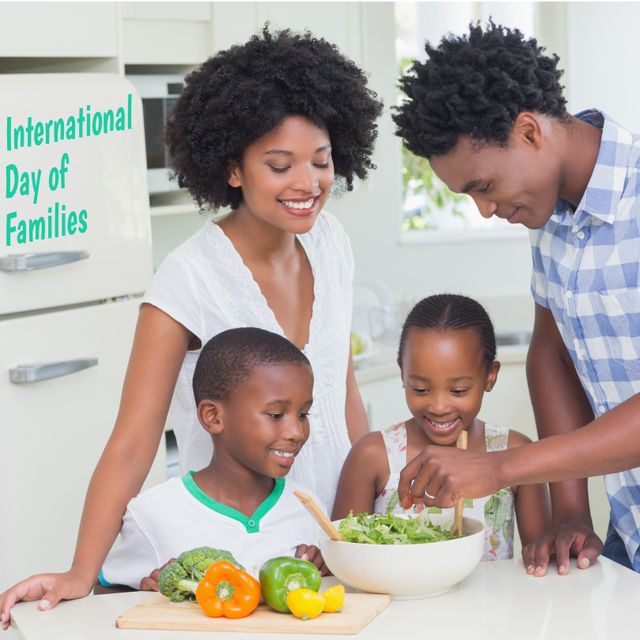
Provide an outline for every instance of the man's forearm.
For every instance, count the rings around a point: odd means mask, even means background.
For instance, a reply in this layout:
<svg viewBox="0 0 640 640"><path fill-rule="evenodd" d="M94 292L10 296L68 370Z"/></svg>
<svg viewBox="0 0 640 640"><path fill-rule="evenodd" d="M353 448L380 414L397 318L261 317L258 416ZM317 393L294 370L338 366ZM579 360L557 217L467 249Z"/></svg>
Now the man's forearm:
<svg viewBox="0 0 640 640"><path fill-rule="evenodd" d="M534 333L527 360L527 379L539 437L543 439L547 437L575 431L593 420L593 413L571 360L550 311L536 304L535 324ZM550 491L553 508L552 516L554 523L577 517L590 522L587 480L578 479L550 484Z"/></svg>
<svg viewBox="0 0 640 640"><path fill-rule="evenodd" d="M636 395L584 427L572 432L545 438L537 442L495 454L499 463L499 479L503 486L564 481L626 470L640 466L640 395Z"/></svg>

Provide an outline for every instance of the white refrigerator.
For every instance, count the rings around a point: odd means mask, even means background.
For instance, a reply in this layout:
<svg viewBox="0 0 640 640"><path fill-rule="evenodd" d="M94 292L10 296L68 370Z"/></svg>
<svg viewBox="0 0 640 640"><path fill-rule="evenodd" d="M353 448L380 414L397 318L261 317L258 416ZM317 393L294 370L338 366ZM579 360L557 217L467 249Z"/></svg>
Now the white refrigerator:
<svg viewBox="0 0 640 640"><path fill-rule="evenodd" d="M90 477L114 424L140 301L152 273L150 225L141 101L133 88L123 77L107 74L31 74L0 76L0 155L1 161L0 258L0 592L15 581L35 572L64 570L71 563L84 497ZM146 484L153 484L165 478L162 452L158 455Z"/></svg>

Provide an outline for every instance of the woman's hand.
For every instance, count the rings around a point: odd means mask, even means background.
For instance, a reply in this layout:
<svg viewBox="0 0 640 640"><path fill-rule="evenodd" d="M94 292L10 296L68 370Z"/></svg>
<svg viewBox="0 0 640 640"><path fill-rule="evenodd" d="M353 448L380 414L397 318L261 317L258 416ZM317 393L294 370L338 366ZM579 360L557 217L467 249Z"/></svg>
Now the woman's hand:
<svg viewBox="0 0 640 640"><path fill-rule="evenodd" d="M319 548L314 545L306 545L302 544L297 546L296 550L295 557L312 562L319 569L322 576L327 576L332 575L331 573L325 564Z"/></svg>
<svg viewBox="0 0 640 640"><path fill-rule="evenodd" d="M457 500L463 497L474 498L490 495L503 487L499 479L498 466L498 457L501 453L476 453L449 447L430 445L408 463L401 473L398 488L400 503L405 509L414 504L424 503L429 506L438 506L444 508L453 506Z"/></svg>
<svg viewBox="0 0 640 640"><path fill-rule="evenodd" d="M8 629L11 619L10 609L19 601L32 601L39 600L38 609L47 610L56 606L60 600L69 600L87 596L93 587L95 580L72 569L68 572L60 573L36 574L16 584L0 595L0 622L4 630Z"/></svg>

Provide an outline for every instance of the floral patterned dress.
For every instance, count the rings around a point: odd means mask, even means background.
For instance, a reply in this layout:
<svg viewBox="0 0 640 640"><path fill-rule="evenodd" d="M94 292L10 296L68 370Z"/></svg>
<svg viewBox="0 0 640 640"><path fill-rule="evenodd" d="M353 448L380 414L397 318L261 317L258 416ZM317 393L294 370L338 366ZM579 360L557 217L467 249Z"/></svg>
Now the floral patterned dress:
<svg viewBox="0 0 640 640"><path fill-rule="evenodd" d="M513 557L513 547L515 512L514 507L515 500L512 489L506 488L486 497L475 499L465 499L464 515L485 522L485 548L482 560L509 559ZM401 422L381 432L387 453L390 472L386 485L376 499L374 509L378 513L386 513L403 514L416 513L425 509L424 505L418 505L408 510L403 509L399 503L397 489L400 473L407 463L407 438L405 422ZM485 444L487 452L505 450L507 446L509 429L485 423ZM443 509L436 507L428 507L428 512L450 514L453 522L453 508Z"/></svg>

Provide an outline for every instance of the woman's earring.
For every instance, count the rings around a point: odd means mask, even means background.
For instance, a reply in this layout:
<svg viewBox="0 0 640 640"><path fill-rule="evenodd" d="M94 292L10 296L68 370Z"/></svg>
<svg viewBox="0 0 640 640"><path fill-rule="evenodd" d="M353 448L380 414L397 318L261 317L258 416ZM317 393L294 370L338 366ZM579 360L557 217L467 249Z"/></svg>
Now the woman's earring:
<svg viewBox="0 0 640 640"><path fill-rule="evenodd" d="M492 387L491 386L487 386L485 390L486 392L490 392L492 391Z"/></svg>

